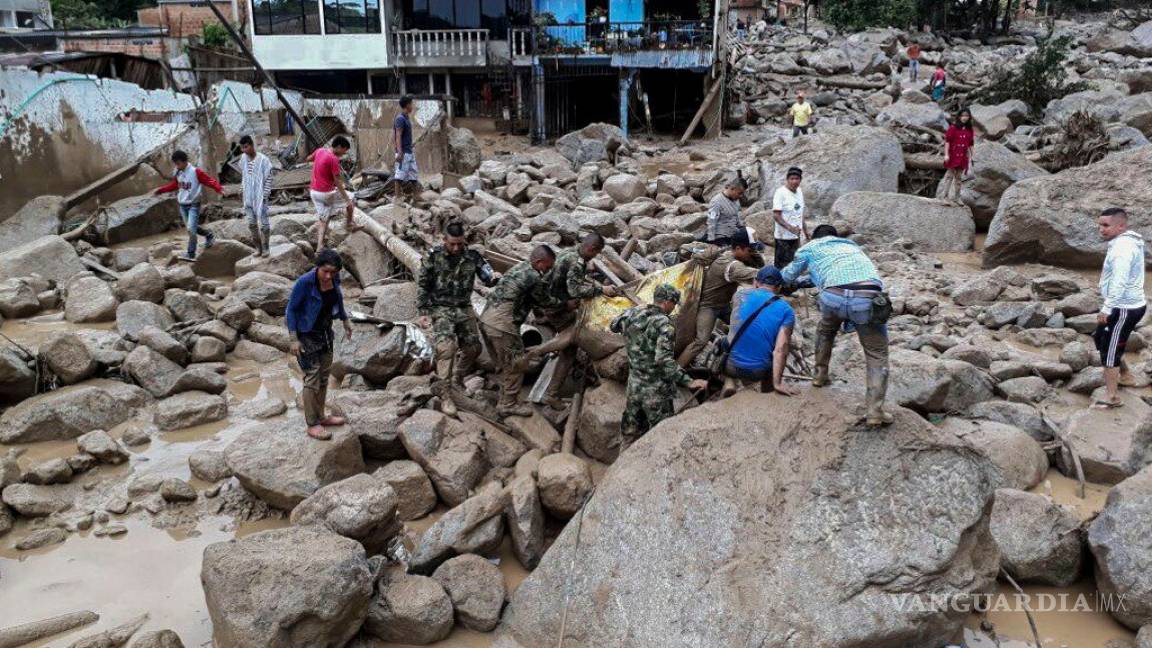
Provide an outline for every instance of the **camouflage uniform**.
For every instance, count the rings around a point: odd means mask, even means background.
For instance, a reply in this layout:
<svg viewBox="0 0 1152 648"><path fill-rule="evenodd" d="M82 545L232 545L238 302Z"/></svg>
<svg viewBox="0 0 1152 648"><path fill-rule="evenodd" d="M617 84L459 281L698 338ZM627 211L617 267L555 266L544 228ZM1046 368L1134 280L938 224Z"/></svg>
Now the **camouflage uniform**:
<svg viewBox="0 0 1152 648"><path fill-rule="evenodd" d="M625 337L629 371L626 390L627 400L621 423L622 433L628 437L639 437L662 420L672 415L675 386L689 386L692 378L677 364L674 352L675 330L670 319L656 304L631 308L612 321L611 329ZM662 285L655 291L654 300L679 301L679 292L669 285Z"/></svg>
<svg viewBox="0 0 1152 648"><path fill-rule="evenodd" d="M568 301L575 299L583 300L593 298L602 294L602 288L586 278L587 264L576 248L564 250L558 254L554 266L550 272L549 293L555 307L546 311L547 321L558 337L576 323L577 308L569 308ZM558 350L552 380L545 395L545 399L557 399L575 360L577 348L573 342L563 349Z"/></svg>
<svg viewBox="0 0 1152 648"><path fill-rule="evenodd" d="M494 283L493 270L480 253L470 249L455 255L448 254L443 246L436 246L422 264L418 280L418 308L420 316L429 316L432 320L432 334L435 346L437 377L443 380L452 379L459 383L470 372L480 351L480 342L471 301L474 280L479 277L487 286Z"/></svg>
<svg viewBox="0 0 1152 648"><path fill-rule="evenodd" d="M501 391L498 407L508 407L516 404L523 379L524 365L524 349L519 330L532 308L550 303L545 276L541 275L528 261L523 261L508 271L489 294L486 306L480 320L489 349L501 369Z"/></svg>
<svg viewBox="0 0 1152 648"><path fill-rule="evenodd" d="M751 284L757 273L757 268L737 260L731 249L725 249L715 246L708 246L697 252L692 257L694 262L706 267L697 311L695 339L680 353L678 363L687 369L710 342L717 321L729 322L731 310L731 301L740 284Z"/></svg>

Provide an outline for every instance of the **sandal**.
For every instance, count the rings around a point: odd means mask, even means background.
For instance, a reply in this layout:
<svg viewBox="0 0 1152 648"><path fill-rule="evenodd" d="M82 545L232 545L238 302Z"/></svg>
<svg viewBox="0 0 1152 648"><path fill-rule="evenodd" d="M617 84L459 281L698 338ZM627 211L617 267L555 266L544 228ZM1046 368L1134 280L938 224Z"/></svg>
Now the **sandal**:
<svg viewBox="0 0 1152 648"><path fill-rule="evenodd" d="M345 425L347 421L345 417L339 416L328 416L317 423L321 426L340 426Z"/></svg>
<svg viewBox="0 0 1152 648"><path fill-rule="evenodd" d="M318 424L307 428L306 432L309 437L319 440L330 440L332 436L322 425Z"/></svg>
<svg viewBox="0 0 1152 648"><path fill-rule="evenodd" d="M1105 410L1116 409L1124 406L1123 401L1117 399L1117 400L1108 401L1104 400L1097 401L1090 406L1092 409Z"/></svg>

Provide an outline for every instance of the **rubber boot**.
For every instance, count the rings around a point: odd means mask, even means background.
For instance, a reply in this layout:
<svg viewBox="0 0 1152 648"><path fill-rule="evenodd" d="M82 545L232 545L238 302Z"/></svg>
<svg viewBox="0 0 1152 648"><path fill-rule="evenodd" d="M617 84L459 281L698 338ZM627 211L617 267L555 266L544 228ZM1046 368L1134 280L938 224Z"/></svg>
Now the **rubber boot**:
<svg viewBox="0 0 1152 648"><path fill-rule="evenodd" d="M829 366L833 345L827 339L817 335L815 343L814 376L813 374L812 386L817 388L826 386L830 383L829 374Z"/></svg>
<svg viewBox="0 0 1152 648"><path fill-rule="evenodd" d="M865 424L870 427L886 426L893 422L894 417L883 409L883 404L885 399L888 379L888 367L867 369L866 395L865 399L867 411Z"/></svg>
<svg viewBox="0 0 1152 648"><path fill-rule="evenodd" d="M266 226L261 228L260 232L261 234L260 242L261 246L261 252L262 256L266 257L270 256L270 235L271 237L270 227Z"/></svg>
<svg viewBox="0 0 1152 648"><path fill-rule="evenodd" d="M515 416L530 417L535 412L529 405L514 402L512 403L502 403L497 405L497 414L502 417Z"/></svg>
<svg viewBox="0 0 1152 648"><path fill-rule="evenodd" d="M254 223L249 223L249 230L254 241L256 250L251 256L264 256L263 251L263 246L258 225Z"/></svg>
<svg viewBox="0 0 1152 648"><path fill-rule="evenodd" d="M452 386L450 382L445 380L436 380L431 385L431 391L441 400L441 410L445 415L454 417L459 413L451 396Z"/></svg>

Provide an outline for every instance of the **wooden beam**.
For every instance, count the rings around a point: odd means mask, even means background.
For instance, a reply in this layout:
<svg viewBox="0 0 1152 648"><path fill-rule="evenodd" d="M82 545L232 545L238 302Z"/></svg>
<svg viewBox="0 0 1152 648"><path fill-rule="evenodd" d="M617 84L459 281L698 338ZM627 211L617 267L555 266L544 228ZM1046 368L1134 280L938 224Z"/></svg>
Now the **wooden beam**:
<svg viewBox="0 0 1152 648"><path fill-rule="evenodd" d="M703 118L706 112L716 99L720 91L724 85L721 80L716 80L702 102L700 107L679 141L679 145L684 145L690 138L692 134Z"/></svg>

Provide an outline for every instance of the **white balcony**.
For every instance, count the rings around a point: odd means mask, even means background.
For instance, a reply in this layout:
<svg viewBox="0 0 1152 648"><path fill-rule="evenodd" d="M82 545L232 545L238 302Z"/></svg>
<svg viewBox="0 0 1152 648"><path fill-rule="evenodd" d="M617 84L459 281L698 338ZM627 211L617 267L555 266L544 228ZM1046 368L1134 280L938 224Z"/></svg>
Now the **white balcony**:
<svg viewBox="0 0 1152 648"><path fill-rule="evenodd" d="M488 42L488 29L447 29L445 30L410 30L393 32L393 45L392 54L397 64L408 67L477 66L483 66L487 64Z"/></svg>

